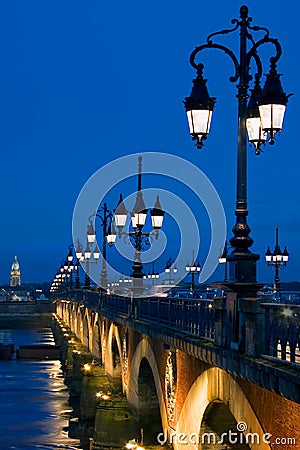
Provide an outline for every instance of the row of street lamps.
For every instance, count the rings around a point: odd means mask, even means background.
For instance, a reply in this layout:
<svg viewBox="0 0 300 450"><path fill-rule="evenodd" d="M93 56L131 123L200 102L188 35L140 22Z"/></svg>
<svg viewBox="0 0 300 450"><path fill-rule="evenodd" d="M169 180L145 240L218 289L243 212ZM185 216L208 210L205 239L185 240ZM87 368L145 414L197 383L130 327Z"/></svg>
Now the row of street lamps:
<svg viewBox="0 0 300 450"><path fill-rule="evenodd" d="M53 291L65 282L71 289L73 286L73 270L76 274L75 283L75 288L80 288L79 273L79 264L84 262L88 263L90 261L91 253L89 249L82 251L82 247L79 241L77 241L76 254L76 263L74 260L72 248L74 246L69 246L69 252L67 257L60 267L55 276L51 289ZM273 253L269 246L265 254L265 259L269 267L275 269L275 275L273 288L276 292L280 291L280 284L279 271L286 266L289 259L289 254L286 247L281 251L278 239L278 228L276 228L276 241ZM201 267L198 261L197 265L194 260L194 251L191 266L188 262L186 265L186 272L191 274L191 291L195 290L195 275L201 271ZM165 267L165 273L169 274L168 282L169 286L176 285L171 273L176 274L178 270L172 258L169 258ZM226 241L219 257L219 263L225 267L224 283L228 282L227 260L228 252L228 242ZM125 283L129 286L131 286L133 278L123 276L116 282L107 283L107 288L110 289ZM151 279L153 286L159 277L159 273L154 271L154 261L152 264L152 272L143 275L143 279ZM90 288L90 282L89 273L86 266L84 288ZM94 257L94 261L98 261L100 252L95 249ZM101 280L103 280L103 265L102 267ZM104 266L106 270L106 260Z"/></svg>

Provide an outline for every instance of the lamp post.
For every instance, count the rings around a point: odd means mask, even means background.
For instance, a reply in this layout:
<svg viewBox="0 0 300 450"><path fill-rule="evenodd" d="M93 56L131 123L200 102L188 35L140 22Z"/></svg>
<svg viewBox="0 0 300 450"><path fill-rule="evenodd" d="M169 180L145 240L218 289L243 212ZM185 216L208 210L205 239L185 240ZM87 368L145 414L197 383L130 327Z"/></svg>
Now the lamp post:
<svg viewBox="0 0 300 450"><path fill-rule="evenodd" d="M225 265L225 271L224 282L228 283L228 276L227 263L228 249L228 245L227 240L224 245L224 247L220 255L219 259L219 263Z"/></svg>
<svg viewBox="0 0 300 450"><path fill-rule="evenodd" d="M155 279L158 279L159 277L159 276L158 272L155 272L154 267L154 262L152 262L152 272L149 272L148 275L143 275L143 279L147 279L147 278L152 280L152 285L156 284L155 283Z"/></svg>
<svg viewBox="0 0 300 450"><path fill-rule="evenodd" d="M275 247L273 253L270 251L270 247L268 245L268 248L265 254L265 258L267 263L269 267L275 269L274 287L274 291L276 292L280 291L280 285L279 270L285 267L286 267L289 258L289 254L286 248L287 247L285 247L283 252L282 253L278 242L278 228L276 228L276 240Z"/></svg>
<svg viewBox="0 0 300 450"><path fill-rule="evenodd" d="M167 260L165 268L165 273L167 273L169 274L169 278L168 280L170 285L175 284L171 282L175 280L172 280L172 271L175 275L176 274L178 270L175 264L172 269L172 263L173 265L174 261L171 257Z"/></svg>
<svg viewBox="0 0 300 450"><path fill-rule="evenodd" d="M76 254L76 250L73 243L72 245L69 245L69 250L67 258L68 264L68 269L70 272L70 286L72 289L73 285L73 271L74 269L76 273L75 280L75 287L77 290L80 286L79 277L79 261L75 253L75 257L73 254L73 249L75 249Z"/></svg>
<svg viewBox="0 0 300 450"><path fill-rule="evenodd" d="M109 233L108 226L108 221L112 218L113 214L108 208L106 203L104 203L103 207L102 207L89 217L89 223L87 235L89 244L94 244L96 235L95 229L92 222L92 217L97 217L100 219L102 228L102 267L100 281L100 286L106 290L108 282L107 271L106 267L107 241L108 231ZM99 250L97 244L94 252Z"/></svg>
<svg viewBox="0 0 300 450"><path fill-rule="evenodd" d="M191 287L191 292L193 292L195 288L195 274L200 272L201 268L199 261L196 265L194 259L194 252L193 250L192 262L190 266L187 262L186 267L186 272L191 273L192 278Z"/></svg>
<svg viewBox="0 0 300 450"><path fill-rule="evenodd" d="M124 204L122 194L121 195L116 209L114 213L114 219L118 232L118 236L126 235L135 249L134 263L132 267L133 289L134 294L138 296L143 292L143 277L144 275L141 257L141 253L145 245L149 244L149 238L153 236L157 239L159 230L162 226L164 214L159 200L159 196L157 196L156 202L153 208L150 212L153 230L154 231L147 232L143 231L148 211L143 199L142 188L142 157L138 156L138 186L135 204L131 213L131 224L133 231L124 232L123 229L126 223L128 212ZM116 233L113 221L111 221L107 238L109 245L113 245L116 239Z"/></svg>
<svg viewBox="0 0 300 450"><path fill-rule="evenodd" d="M70 274L68 268L68 263L66 259L65 261L61 261L61 264L59 269L61 274L61 279L62 283L64 282L67 287L68 285L68 279L70 276Z"/></svg>
<svg viewBox="0 0 300 450"><path fill-rule="evenodd" d="M90 280L90 265L91 251L88 240L86 246L86 247L83 253L83 257L82 262L85 262L85 274L84 289L88 289L91 287Z"/></svg>
<svg viewBox="0 0 300 450"><path fill-rule="evenodd" d="M281 47L278 40L270 37L270 32L265 28L251 25L252 20L248 15L248 7L243 5L240 9L240 20L236 19L231 20L234 26L230 29L219 31L209 35L205 44L196 47L190 56L190 63L197 72L197 76L193 81L193 86L190 96L184 100L191 136L199 149L203 147L203 143L209 133L210 124L216 99L209 96L206 85L206 81L203 77L203 64L196 63L195 59L200 52L207 49L218 49L224 51L232 60L234 67L234 75L230 78L230 82L237 82L238 114L237 184L236 199L236 223L232 230L234 235L230 240L233 252L226 258L229 262L229 284L238 292L254 292L258 290L256 278L256 265L259 255L251 253L249 249L253 244L253 240L249 235L251 230L247 223L248 208L247 203L247 160L246 156L247 140L246 135L248 131L249 140L255 147L257 155L261 152L261 147L268 139L270 144L274 144L274 137L282 128L284 115L289 96L284 93L281 85L280 76L277 72L277 64L282 52ZM258 51L263 44L272 44L275 48L275 56L270 57L270 70L266 77L265 86L261 89L260 82L262 74L262 64ZM221 44L214 42L216 36L232 33L239 30L240 40L239 58L235 55L233 51ZM255 84L247 107L249 83L251 81L250 68L256 65ZM257 42L252 35L252 31L265 33Z"/></svg>
<svg viewBox="0 0 300 450"><path fill-rule="evenodd" d="M90 274L90 264L95 263L97 263L100 255L99 247L98 249L97 245L93 253L94 258L93 260L91 259L92 253L88 239L87 240L86 247L84 251L83 252L83 247L79 239L77 239L76 252L76 256L78 260L81 264L85 264L85 276L84 289L90 289L91 285Z"/></svg>
<svg viewBox="0 0 300 450"><path fill-rule="evenodd" d="M76 259L76 273L75 284L75 288L78 289L80 288L80 284L79 269L80 264L83 260L83 247L78 238L77 240L75 249Z"/></svg>

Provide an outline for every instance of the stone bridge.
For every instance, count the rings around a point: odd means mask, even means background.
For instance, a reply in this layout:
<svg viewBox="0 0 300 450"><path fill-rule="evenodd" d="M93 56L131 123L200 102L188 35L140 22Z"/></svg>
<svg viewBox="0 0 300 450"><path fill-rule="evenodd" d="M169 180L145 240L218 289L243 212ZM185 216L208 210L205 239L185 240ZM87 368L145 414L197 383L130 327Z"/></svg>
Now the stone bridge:
<svg viewBox="0 0 300 450"><path fill-rule="evenodd" d="M236 299L231 294L211 300L181 299L168 297L140 298L136 299L103 294L95 291L70 290L55 294L56 316L76 337L100 364L113 384L119 386L137 420L142 433L142 441L147 445L172 444L174 448L199 449L300 449L300 379L299 322L300 307L288 305L262 304L258 299ZM114 421L110 426L112 434L118 425ZM128 428L128 439L135 437Z"/></svg>

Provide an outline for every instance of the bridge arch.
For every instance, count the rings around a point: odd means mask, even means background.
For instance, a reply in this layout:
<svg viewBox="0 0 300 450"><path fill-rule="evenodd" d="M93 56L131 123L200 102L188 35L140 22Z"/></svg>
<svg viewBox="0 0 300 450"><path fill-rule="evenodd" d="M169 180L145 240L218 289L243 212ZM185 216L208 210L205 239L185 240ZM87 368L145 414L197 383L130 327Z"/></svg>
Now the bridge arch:
<svg viewBox="0 0 300 450"><path fill-rule="evenodd" d="M108 333L107 344L105 350L105 371L112 380L115 385L121 384L120 385L121 390L123 386L122 363L122 348L118 328L115 324L111 323Z"/></svg>
<svg viewBox="0 0 300 450"><path fill-rule="evenodd" d="M200 445L197 447L189 437L201 434L201 426L204 418L212 405L220 403L226 405L236 422L244 423L248 426L246 433L256 433L259 437L259 443L256 441L250 445L252 450L272 450L268 444L263 442L263 435L269 430L263 430L261 425L250 404L245 394L239 385L232 376L223 370L213 367L202 373L193 384L186 397L177 423L175 436L171 439L176 450L184 448L185 450L198 448L205 448ZM180 433L184 433L188 437L182 446L178 441L178 437Z"/></svg>
<svg viewBox="0 0 300 450"><path fill-rule="evenodd" d="M82 308L82 337L81 341L86 348L90 351L90 333L91 329L90 320L89 310L86 308Z"/></svg>
<svg viewBox="0 0 300 450"><path fill-rule="evenodd" d="M141 376L149 376L149 369L152 373L154 387L156 392L155 392L158 402L161 424L163 429L167 428L167 418L166 407L157 364L154 353L147 339L143 339L139 343L130 362L130 368L128 378L127 393L127 401L137 413L139 410L139 387L141 387Z"/></svg>
<svg viewBox="0 0 300 450"><path fill-rule="evenodd" d="M89 337L89 346L90 346L89 350L93 356L100 359L101 362L101 342L100 338L99 319L99 314L96 312L92 311L90 315Z"/></svg>

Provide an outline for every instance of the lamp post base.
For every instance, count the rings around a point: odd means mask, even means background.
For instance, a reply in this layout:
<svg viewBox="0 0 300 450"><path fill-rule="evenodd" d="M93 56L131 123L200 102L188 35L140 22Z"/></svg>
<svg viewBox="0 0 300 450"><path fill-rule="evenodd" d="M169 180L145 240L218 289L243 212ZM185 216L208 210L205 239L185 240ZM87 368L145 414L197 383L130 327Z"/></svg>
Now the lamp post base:
<svg viewBox="0 0 300 450"><path fill-rule="evenodd" d="M257 285L256 272L256 264L260 257L260 255L251 253L246 253L236 254L232 253L231 255L228 255L227 260L229 264L229 279L228 284L233 285Z"/></svg>
<svg viewBox="0 0 300 450"><path fill-rule="evenodd" d="M143 278L139 277L134 277L134 275L132 275L133 283L132 289L133 295L133 297L140 297L143 295L144 291Z"/></svg>

